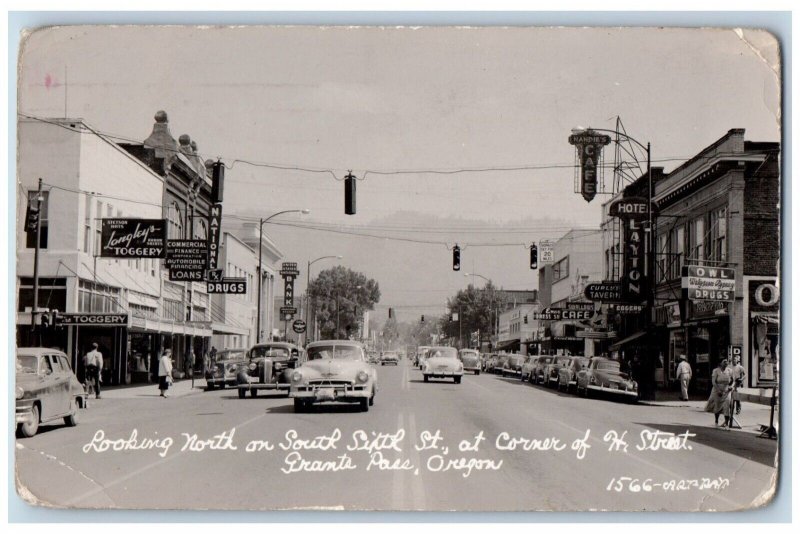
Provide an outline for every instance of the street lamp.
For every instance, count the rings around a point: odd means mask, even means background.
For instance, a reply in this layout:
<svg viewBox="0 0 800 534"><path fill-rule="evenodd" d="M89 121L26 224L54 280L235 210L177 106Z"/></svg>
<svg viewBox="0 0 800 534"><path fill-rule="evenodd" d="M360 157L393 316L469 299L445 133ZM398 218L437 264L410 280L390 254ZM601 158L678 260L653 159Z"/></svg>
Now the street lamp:
<svg viewBox="0 0 800 534"><path fill-rule="evenodd" d="M342 255L330 255L319 257L312 261L308 261L307 270L306 302L305 316L306 328L306 332L305 337L310 340L310 336L308 335L309 321L309 296L310 276L310 272L311 266L318 261L325 259L342 259Z"/></svg>
<svg viewBox="0 0 800 534"><path fill-rule="evenodd" d="M258 286L257 309L257 335L256 339L257 343L261 342L262 323L261 319L262 291L262 285L263 271L262 273L263 261L262 249L263 243L263 225L276 216L288 213L293 213L310 214L310 209L295 209L293 210L286 210L275 213L266 218L261 218L259 221L259 251L258 274Z"/></svg>

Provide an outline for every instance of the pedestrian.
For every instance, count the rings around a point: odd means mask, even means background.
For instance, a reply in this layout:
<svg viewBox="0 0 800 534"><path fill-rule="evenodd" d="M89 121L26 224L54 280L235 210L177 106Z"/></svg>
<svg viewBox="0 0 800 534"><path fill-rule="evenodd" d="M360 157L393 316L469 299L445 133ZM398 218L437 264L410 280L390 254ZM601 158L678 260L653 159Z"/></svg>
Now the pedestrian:
<svg viewBox="0 0 800 534"><path fill-rule="evenodd" d="M741 402L738 397L738 388L742 387L746 376L745 370L740 361L740 356L733 356L733 364L730 370L733 381L732 399L734 403L735 412L738 416L741 412Z"/></svg>
<svg viewBox="0 0 800 534"><path fill-rule="evenodd" d="M211 347L210 356L210 367L216 366L215 365L216 361L217 349L213 346Z"/></svg>
<svg viewBox="0 0 800 534"><path fill-rule="evenodd" d="M159 382L160 396L167 397L167 391L173 382L172 374L173 366L171 357L172 353L171 349L165 349L159 363L158 376L159 374Z"/></svg>
<svg viewBox="0 0 800 534"><path fill-rule="evenodd" d="M84 362L86 370L87 392L88 394L93 388L96 399L101 399L101 372L103 368L103 357L101 353L98 349L98 343L92 343L92 350L85 355Z"/></svg>
<svg viewBox="0 0 800 534"><path fill-rule="evenodd" d="M730 395L732 380L731 372L728 368L728 363L726 359L722 359L719 364L714 370L711 377L712 389L704 411L714 413L715 417L715 425L719 425L719 416L724 413L724 425L728 425L729 419Z"/></svg>
<svg viewBox="0 0 800 534"><path fill-rule="evenodd" d="M680 384L681 392L681 401L689 401L688 390L692 374L691 365L687 362L686 355L682 354L678 357L680 361L676 370L676 377Z"/></svg>

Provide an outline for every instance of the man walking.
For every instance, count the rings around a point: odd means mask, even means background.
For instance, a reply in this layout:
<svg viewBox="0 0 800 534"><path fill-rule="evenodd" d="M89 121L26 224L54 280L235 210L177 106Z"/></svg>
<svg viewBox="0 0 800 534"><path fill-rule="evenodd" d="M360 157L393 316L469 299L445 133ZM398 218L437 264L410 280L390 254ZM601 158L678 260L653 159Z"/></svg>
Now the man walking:
<svg viewBox="0 0 800 534"><path fill-rule="evenodd" d="M679 357L680 361L676 370L676 379L680 382L681 392L681 401L689 401L688 390L692 374L691 365L686 360L686 356L682 353Z"/></svg>
<svg viewBox="0 0 800 534"><path fill-rule="evenodd" d="M86 372L87 376L94 385L96 399L101 399L101 386L101 372L103 368L103 357L101 353L98 349L98 343L92 343L92 351L86 354L85 358Z"/></svg>
<svg viewBox="0 0 800 534"><path fill-rule="evenodd" d="M743 385L746 374L745 370L740 361L740 357L738 355L733 357L733 364L731 368L731 373L733 380L733 391L732 396L736 413L738 416L741 412L741 402L738 397L737 389Z"/></svg>

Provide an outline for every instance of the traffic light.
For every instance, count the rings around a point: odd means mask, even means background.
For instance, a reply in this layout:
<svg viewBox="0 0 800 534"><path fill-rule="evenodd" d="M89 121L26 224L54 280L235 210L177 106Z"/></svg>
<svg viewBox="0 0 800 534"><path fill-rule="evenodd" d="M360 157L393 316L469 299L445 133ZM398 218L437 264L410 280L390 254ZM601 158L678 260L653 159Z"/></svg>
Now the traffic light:
<svg viewBox="0 0 800 534"><path fill-rule="evenodd" d="M461 264L460 257L460 247L457 245L455 245L452 250L453 250L453 267L452 267L454 271L459 271L460 269Z"/></svg>
<svg viewBox="0 0 800 534"><path fill-rule="evenodd" d="M40 214L39 201L35 200L29 200L26 212L26 218L25 229L26 233L32 232L36 231L39 219Z"/></svg>
<svg viewBox="0 0 800 534"><path fill-rule="evenodd" d="M59 326L59 314L58 310L53 310L49 313L51 313L51 325L55 328Z"/></svg>
<svg viewBox="0 0 800 534"><path fill-rule="evenodd" d="M528 315L524 315L524 324L528 324Z"/></svg>
<svg viewBox="0 0 800 534"><path fill-rule="evenodd" d="M344 180L345 186L345 214L350 215L356 214L356 177L349 171Z"/></svg>
<svg viewBox="0 0 800 534"><path fill-rule="evenodd" d="M421 317L421 322L424 323L425 321L425 317L423 314Z"/></svg>
<svg viewBox="0 0 800 534"><path fill-rule="evenodd" d="M42 312L41 315L41 327L44 329L48 329L51 325L51 317L49 312Z"/></svg>
<svg viewBox="0 0 800 534"><path fill-rule="evenodd" d="M536 244L532 244L530 248L530 269L536 270L538 266L538 249Z"/></svg>
<svg viewBox="0 0 800 534"><path fill-rule="evenodd" d="M391 308L389 308L388 312L388 316L390 319L393 318L393 309Z"/></svg>
<svg viewBox="0 0 800 534"><path fill-rule="evenodd" d="M213 162L212 169L212 203L220 203L223 201L224 179L224 172L225 168L223 163L221 161Z"/></svg>

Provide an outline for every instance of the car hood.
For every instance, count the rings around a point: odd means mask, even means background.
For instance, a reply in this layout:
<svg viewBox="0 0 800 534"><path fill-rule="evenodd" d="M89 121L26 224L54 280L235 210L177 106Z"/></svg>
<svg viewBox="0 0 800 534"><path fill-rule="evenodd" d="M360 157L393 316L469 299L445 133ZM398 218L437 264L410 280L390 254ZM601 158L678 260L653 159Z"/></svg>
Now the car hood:
<svg viewBox="0 0 800 534"><path fill-rule="evenodd" d="M32 374L16 374L16 378L15 385L22 388L27 392L28 391L35 390L43 387L43 382L38 375Z"/></svg>
<svg viewBox="0 0 800 534"><path fill-rule="evenodd" d="M309 377L315 375L325 378L343 376L355 376L355 374L367 367L364 362L353 360L320 359L305 363L297 369L302 373L307 373Z"/></svg>
<svg viewBox="0 0 800 534"><path fill-rule="evenodd" d="M456 368L454 367L458 367L459 360L453 358L435 357L431 357L426 360L427 364L433 367L446 366Z"/></svg>
<svg viewBox="0 0 800 534"><path fill-rule="evenodd" d="M605 382L618 383L633 382L627 375L623 373L603 370L594 370L593 373L597 380L601 380Z"/></svg>

